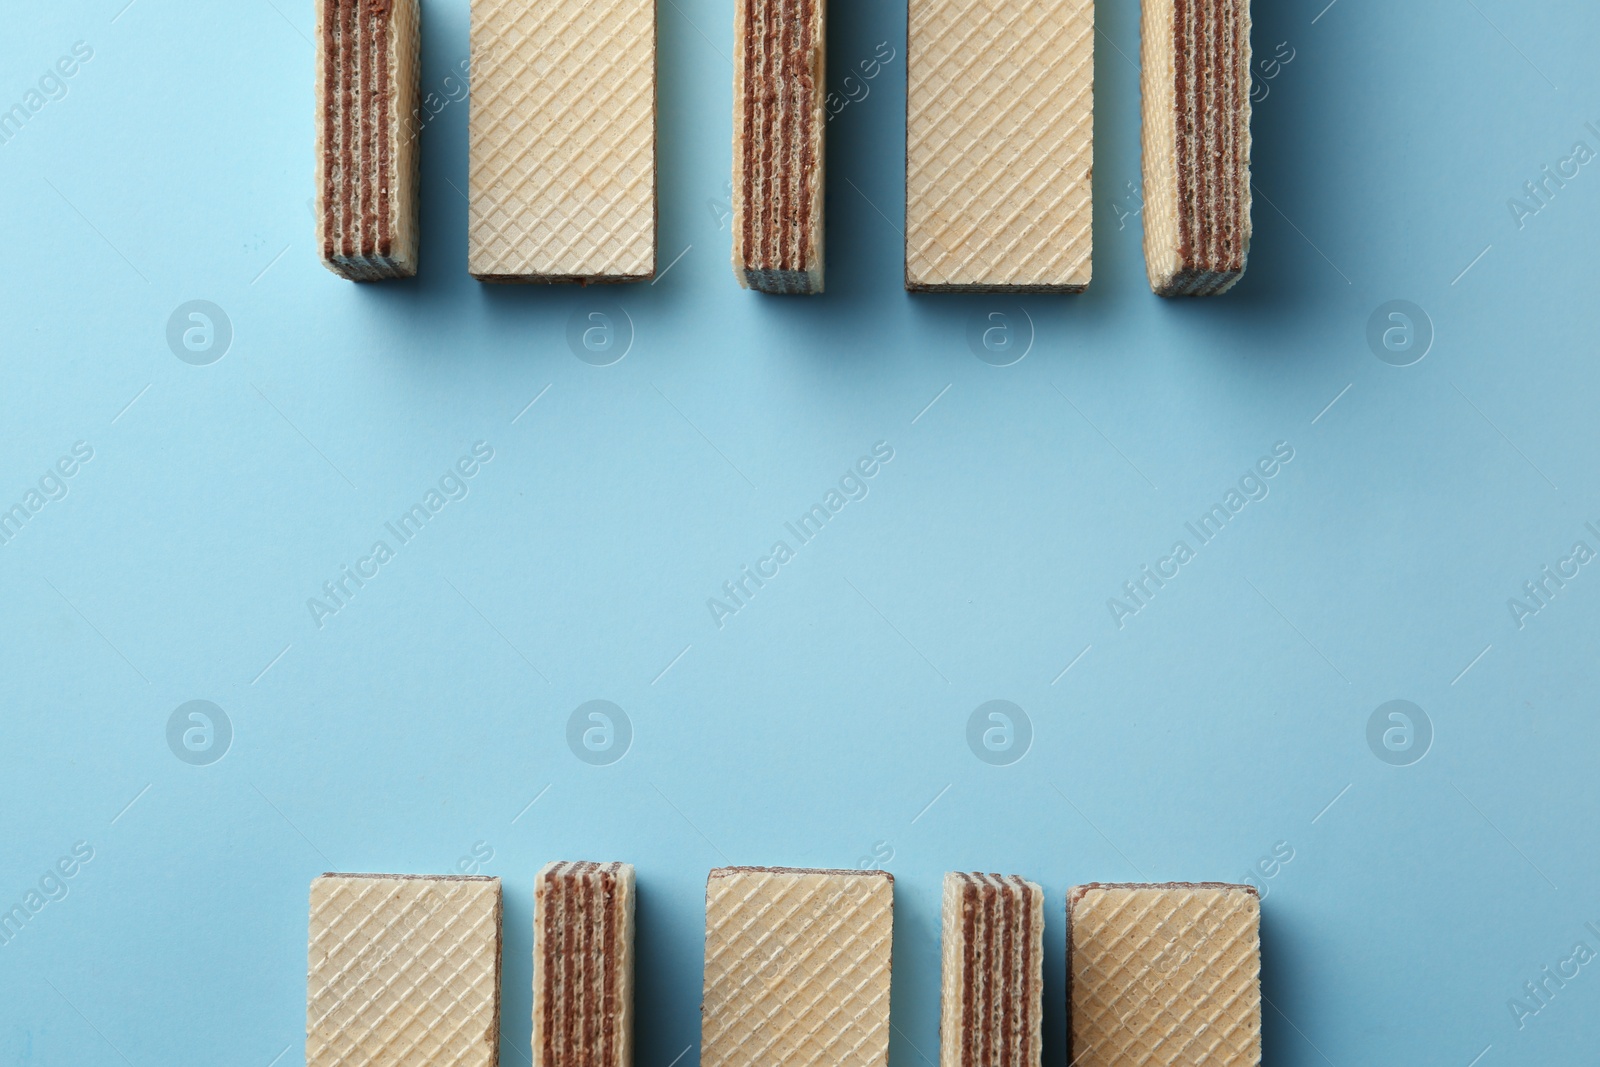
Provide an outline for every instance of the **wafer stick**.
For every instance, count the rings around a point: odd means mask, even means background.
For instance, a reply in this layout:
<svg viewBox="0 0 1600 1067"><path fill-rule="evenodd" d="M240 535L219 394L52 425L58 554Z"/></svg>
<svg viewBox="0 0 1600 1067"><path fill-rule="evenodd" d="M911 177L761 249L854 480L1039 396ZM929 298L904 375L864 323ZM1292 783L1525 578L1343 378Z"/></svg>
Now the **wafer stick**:
<svg viewBox="0 0 1600 1067"><path fill-rule="evenodd" d="M823 187L825 51L825 0L735 0L733 165L733 267L740 286L770 293L815 294L823 289Z"/></svg>
<svg viewBox="0 0 1600 1067"><path fill-rule="evenodd" d="M547 864L537 875L535 894L534 988L532 1045L534 1067L629 1067L632 1061L635 885L634 867L623 863L560 862Z"/></svg>
<svg viewBox="0 0 1600 1067"><path fill-rule="evenodd" d="M945 1067L1039 1067L1041 1054L1043 926L1043 892L1040 886L1013 875L946 873L943 896L941 1038L940 1062Z"/></svg>
<svg viewBox="0 0 1600 1067"><path fill-rule="evenodd" d="M1093 0L909 0L907 73L906 288L912 290L1021 291L1081 291L1090 283L1092 246Z"/></svg>
<svg viewBox="0 0 1600 1067"><path fill-rule="evenodd" d="M469 127L469 273L489 282L613 282L649 280L656 270L655 118L656 25L654 0L471 0L472 79Z"/></svg>
<svg viewBox="0 0 1600 1067"><path fill-rule="evenodd" d="M1212 883L1171 883L1163 884L1095 884L1072 887L1068 896L1069 1059L1078 1067L1192 1067L1259 1067L1261 1060L1261 1015L1259 929L1260 903L1254 886Z"/></svg>
<svg viewBox="0 0 1600 1067"><path fill-rule="evenodd" d="M415 275L418 255L418 159L415 117L418 105L420 31L419 0L316 0L316 239L325 267L348 280L366 281Z"/></svg>
<svg viewBox="0 0 1600 1067"><path fill-rule="evenodd" d="M707 884L701 1067L767 1067L808 1064L836 1067L887 1067L893 896L893 877L883 872L734 867L711 870Z"/></svg>
<svg viewBox="0 0 1600 1067"><path fill-rule="evenodd" d="M1152 290L1161 296L1210 295L1226 292L1244 274L1251 236L1250 129L1250 0L1144 0L1141 23L1144 244L1147 272Z"/></svg>
<svg viewBox="0 0 1600 1067"><path fill-rule="evenodd" d="M324 874L311 884L308 953L306 1067L496 1067L500 1000L499 981L502 934L500 881L490 877L423 877L398 875Z"/></svg>

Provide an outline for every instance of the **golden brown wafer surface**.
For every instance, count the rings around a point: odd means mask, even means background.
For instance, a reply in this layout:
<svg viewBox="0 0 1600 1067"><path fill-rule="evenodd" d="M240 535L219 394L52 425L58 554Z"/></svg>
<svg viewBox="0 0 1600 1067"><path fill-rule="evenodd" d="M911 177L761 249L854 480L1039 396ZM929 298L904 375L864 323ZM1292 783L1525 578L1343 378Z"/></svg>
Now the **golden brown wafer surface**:
<svg viewBox="0 0 1600 1067"><path fill-rule="evenodd" d="M499 878L325 874L311 884L308 953L306 1067L493 1067L497 1064L502 910Z"/></svg>
<svg viewBox="0 0 1600 1067"><path fill-rule="evenodd" d="M1023 291L1079 291L1091 278L1092 224L1091 204L1094 0L909 0L907 73L906 288L914 290Z"/></svg>
<svg viewBox="0 0 1600 1067"><path fill-rule="evenodd" d="M701 1067L883 1067L887 1065L894 879L884 872L735 867L712 870L707 883L705 961Z"/></svg>
<svg viewBox="0 0 1600 1067"><path fill-rule="evenodd" d="M1212 883L1084 885L1071 888L1068 898L1069 1055L1076 1067L1259 1067L1261 1056L1259 897L1252 886Z"/></svg>
<svg viewBox="0 0 1600 1067"><path fill-rule="evenodd" d="M507 282L613 282L650 279L655 272L657 203L655 169L656 3L651 0L471 0L472 77L469 128L469 272L480 280Z"/></svg>

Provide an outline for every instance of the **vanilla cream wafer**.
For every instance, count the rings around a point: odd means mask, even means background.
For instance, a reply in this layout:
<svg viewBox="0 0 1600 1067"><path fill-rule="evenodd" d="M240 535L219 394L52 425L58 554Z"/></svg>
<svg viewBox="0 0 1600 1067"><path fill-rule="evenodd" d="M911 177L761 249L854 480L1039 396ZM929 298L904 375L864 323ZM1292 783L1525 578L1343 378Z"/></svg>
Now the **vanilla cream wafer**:
<svg viewBox="0 0 1600 1067"><path fill-rule="evenodd" d="M1091 279L1094 0L908 0L905 283L908 290L1023 291L1082 291Z"/></svg>
<svg viewBox="0 0 1600 1067"><path fill-rule="evenodd" d="M893 876L879 871L731 867L712 870L707 880L705 956L701 1067L765 1067L806 1064L834 1067L886 1067L888 1057L893 896Z"/></svg>
<svg viewBox="0 0 1600 1067"><path fill-rule="evenodd" d="M1253 886L1212 883L1168 883L1164 884L1092 884L1073 887L1068 894L1069 1059L1079 1067L1259 1067L1261 1060L1261 1016L1259 923L1261 902Z"/></svg>
<svg viewBox="0 0 1600 1067"><path fill-rule="evenodd" d="M656 262L656 0L471 0L471 63L468 198L468 271L479 280L494 282L618 282L652 279Z"/></svg>
<svg viewBox="0 0 1600 1067"><path fill-rule="evenodd" d="M324 874L311 883L308 949L306 1067L496 1067L498 1047L502 910L499 878L354 874Z"/></svg>

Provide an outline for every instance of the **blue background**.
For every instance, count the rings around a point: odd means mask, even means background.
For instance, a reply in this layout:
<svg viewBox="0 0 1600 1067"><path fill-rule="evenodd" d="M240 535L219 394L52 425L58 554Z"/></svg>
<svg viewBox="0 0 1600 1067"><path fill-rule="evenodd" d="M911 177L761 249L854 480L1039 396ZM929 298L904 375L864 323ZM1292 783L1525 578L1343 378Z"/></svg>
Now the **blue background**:
<svg viewBox="0 0 1600 1067"><path fill-rule="evenodd" d="M1166 303L1147 292L1139 243L1137 5L1103 0L1098 10L1094 285L1082 297L910 297L902 291L904 4L833 5L829 81L857 97L829 125L828 295L789 301L739 291L727 265L731 7L725 0L662 0L659 16L659 281L610 290L481 287L465 275L466 103L449 102L424 130L422 274L415 282L354 287L323 270L312 246L312 10L303 0L96 0L10 7L0 50L0 108L21 100L78 40L94 54L1 150L0 507L11 508L80 440L94 455L0 552L0 907L18 903L77 841L94 855L0 952L0 1062L23 1064L301 1063L307 884L323 869L443 873L476 856L507 892L502 1063L527 1062L533 872L550 858L628 859L639 867L639 1067L696 1062L704 873L725 863L886 867L897 876L893 1064L936 1060L939 880L949 868L1025 873L1048 888L1046 1064L1064 1066L1063 897L1078 881L1255 878L1263 885L1267 1061L1284 1065L1577 1063L1600 1041L1600 966L1588 965L1520 1025L1507 1003L1600 925L1595 706L1600 568L1586 567L1520 628L1506 603L1600 524L1594 297L1600 165L1590 163L1520 223L1507 202L1583 142L1600 150L1600 12L1592 4L1459 0L1258 3L1256 55L1287 46L1254 111L1255 238L1247 278L1220 300ZM1279 441L1295 458L1121 629L1106 606ZM480 440L494 459L320 629L306 606ZM880 440L895 458L720 629L707 605ZM468 48L467 0L426 0L423 89L442 101ZM196 698L222 707L233 730L224 758L201 767L177 759L165 732L174 708ZM1395 298L1421 306L1436 336L1421 362L1393 367L1367 344L1368 318ZM1420 706L1435 734L1425 759L1396 767L1368 747L1368 717L1394 698ZM567 746L568 716L594 698L622 707L634 734L621 761L591 766ZM968 717L995 698L1018 704L1034 733L1023 759L995 767L967 746ZM234 334L220 360L192 366L167 346L168 316L194 298L220 305ZM599 310L631 344L609 367L576 358L567 326ZM997 313L1028 354L1005 368L978 359L967 338ZM886 40L897 55L870 82L842 84Z"/></svg>

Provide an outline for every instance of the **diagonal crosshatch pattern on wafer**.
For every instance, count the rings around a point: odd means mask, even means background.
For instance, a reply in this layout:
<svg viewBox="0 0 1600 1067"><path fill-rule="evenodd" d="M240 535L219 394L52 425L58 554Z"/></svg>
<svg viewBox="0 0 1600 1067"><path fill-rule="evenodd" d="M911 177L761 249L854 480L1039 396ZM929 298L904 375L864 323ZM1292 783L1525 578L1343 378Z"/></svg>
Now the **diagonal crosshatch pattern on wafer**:
<svg viewBox="0 0 1600 1067"><path fill-rule="evenodd" d="M655 120L656 29L655 0L471 0L472 78L469 129L469 272L487 281L623 281L648 279L654 275L656 247Z"/></svg>
<svg viewBox="0 0 1600 1067"><path fill-rule="evenodd" d="M1081 290L1090 282L1092 248L1093 0L910 0L907 67L906 288L982 291Z"/></svg>
<svg viewBox="0 0 1600 1067"><path fill-rule="evenodd" d="M329 874L315 879L311 885L308 953L306 1065L316 1067L496 1067L498 1046L501 903L499 879L486 877L429 877Z"/></svg>
<svg viewBox="0 0 1600 1067"><path fill-rule="evenodd" d="M635 873L631 864L557 861L540 870L535 884L533 1018L532 1043L534 1067L629 1067L632 1062L635 893Z"/></svg>
<svg viewBox="0 0 1600 1067"><path fill-rule="evenodd" d="M1147 272L1152 290L1162 296L1211 295L1228 291L1245 272L1251 235L1250 0L1144 0L1141 17L1141 141L1144 190L1144 244Z"/></svg>
<svg viewBox="0 0 1600 1067"><path fill-rule="evenodd" d="M416 116L419 89L420 15L418 0L316 0L316 231L320 256L326 268L349 280L366 281L415 275L418 263L418 189L419 173Z"/></svg>
<svg viewBox="0 0 1600 1067"><path fill-rule="evenodd" d="M1259 899L1253 887L1242 885L1173 883L1149 885L1091 885L1074 887L1068 894L1069 951L1069 1053L1077 1067L1259 1067L1261 1056Z"/></svg>
<svg viewBox="0 0 1600 1067"><path fill-rule="evenodd" d="M893 903L893 876L879 872L734 867L713 870L707 880L704 997L702 1008L701 1067L886 1067L888 1053Z"/></svg>

